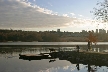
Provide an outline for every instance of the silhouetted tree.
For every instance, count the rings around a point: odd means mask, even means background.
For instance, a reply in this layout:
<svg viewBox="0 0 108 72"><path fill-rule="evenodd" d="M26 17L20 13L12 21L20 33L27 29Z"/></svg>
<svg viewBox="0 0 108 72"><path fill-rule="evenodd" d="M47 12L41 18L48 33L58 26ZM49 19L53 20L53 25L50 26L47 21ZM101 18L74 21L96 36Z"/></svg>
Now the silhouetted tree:
<svg viewBox="0 0 108 72"><path fill-rule="evenodd" d="M103 22L108 22L108 0L104 0L103 2L99 2L96 4L100 7L96 8L94 8L94 11L90 11L94 14L95 18L96 19Z"/></svg>

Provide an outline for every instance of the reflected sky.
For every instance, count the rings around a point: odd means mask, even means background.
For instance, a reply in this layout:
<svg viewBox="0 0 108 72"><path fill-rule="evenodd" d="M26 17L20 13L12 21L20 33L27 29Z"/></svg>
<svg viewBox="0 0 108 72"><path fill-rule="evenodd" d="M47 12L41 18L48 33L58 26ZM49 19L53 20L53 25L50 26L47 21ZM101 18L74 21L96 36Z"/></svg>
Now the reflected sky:
<svg viewBox="0 0 108 72"><path fill-rule="evenodd" d="M74 65L69 65L61 67L57 67L55 68L53 67L45 70L41 70L38 72L76 72L80 70L77 70L76 65L77 64L72 64ZM80 65L81 69L80 72L84 72L84 68L85 66L84 65ZM86 70L86 69L85 68L85 70Z"/></svg>
<svg viewBox="0 0 108 72"><path fill-rule="evenodd" d="M77 69L76 64L72 64L68 61L64 60L60 60L56 59L56 61L51 63L49 63L49 60L40 60L42 61L38 60L29 61L25 60L19 60L17 57L13 58L5 59L7 58L1 58L0 56L0 72L88 72L88 70L87 65L80 64L79 67L80 65L80 70ZM92 71L90 72L107 72L108 71L108 67L103 66L101 67L97 66L97 71L90 70ZM92 65L91 67L93 67Z"/></svg>
<svg viewBox="0 0 108 72"><path fill-rule="evenodd" d="M77 65L75 62L74 64L67 60L61 60L58 58L54 59L56 60L52 62L48 62L52 59L33 60L30 61L28 60L19 59L19 54L34 54L45 53L49 53L49 52L48 48L52 48L50 47L39 47L41 48L37 47L38 48L32 47L27 47L29 48L23 47L25 48L0 48L0 72L104 72L108 72L108 67L104 66L98 67L100 66L90 65L86 65L78 63L80 64ZM88 66L90 66L90 70L88 71ZM77 66L79 65L79 67Z"/></svg>
<svg viewBox="0 0 108 72"><path fill-rule="evenodd" d="M67 66L60 68L62 67L54 68L50 68L45 70L41 70L37 72L108 72L108 68L106 67L102 67L100 68L101 67L97 67L98 69L97 70L93 70L89 71L87 70L86 66L82 65L79 65L83 67L82 68L81 70L78 70L74 67L76 66L70 65L72 66Z"/></svg>

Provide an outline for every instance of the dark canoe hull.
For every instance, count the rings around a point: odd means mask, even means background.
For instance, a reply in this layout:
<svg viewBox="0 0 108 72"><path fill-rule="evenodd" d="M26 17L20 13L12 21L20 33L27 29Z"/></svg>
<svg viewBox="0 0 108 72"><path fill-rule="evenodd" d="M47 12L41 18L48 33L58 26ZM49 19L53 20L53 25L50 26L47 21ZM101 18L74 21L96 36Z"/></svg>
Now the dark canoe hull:
<svg viewBox="0 0 108 72"><path fill-rule="evenodd" d="M52 56L52 53L43 53L41 54L36 55L32 55L22 54L24 55L20 54L18 55L20 56L19 59L20 59L32 61L30 60L37 60L48 59L52 59L56 57Z"/></svg>

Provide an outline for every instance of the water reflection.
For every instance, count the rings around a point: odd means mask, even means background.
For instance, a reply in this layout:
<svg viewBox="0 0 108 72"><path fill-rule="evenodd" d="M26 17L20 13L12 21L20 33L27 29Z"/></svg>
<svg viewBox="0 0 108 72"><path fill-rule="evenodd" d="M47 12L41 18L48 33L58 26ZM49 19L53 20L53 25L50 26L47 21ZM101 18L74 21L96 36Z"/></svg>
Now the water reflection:
<svg viewBox="0 0 108 72"><path fill-rule="evenodd" d="M11 72L17 70L17 72L72 72L70 71L75 72L88 72L86 71L91 72L107 72L108 68L107 69L108 65L108 59L104 57L106 57L107 56L91 55L93 56L88 55L84 56L83 54L79 54L71 51L74 49L74 45L71 50L71 47L36 47L14 48L0 48L0 61L1 63L0 68L0 72ZM39 57L29 57L31 56L27 57L19 56L19 54L24 55L34 55L41 54L41 56ZM100 52L107 49L107 48L102 47L104 48L102 49L98 47L94 47L95 51ZM49 48L54 48L58 51L54 52L50 52ZM82 50L86 49L83 47L81 47ZM44 56L45 54L47 56ZM43 53L44 55L42 55Z"/></svg>
<svg viewBox="0 0 108 72"><path fill-rule="evenodd" d="M79 70L78 71L75 67L75 65L71 65L62 67L55 67L54 69L54 67L43 70L37 71L40 72L108 72L108 71L107 67L101 67L101 68L97 66L96 68L98 69L94 70L91 69L90 71L86 69L88 68L87 67L89 66L83 65L80 64L81 69ZM93 68L93 67L92 66L92 68ZM94 68L95 68L95 67L94 66Z"/></svg>

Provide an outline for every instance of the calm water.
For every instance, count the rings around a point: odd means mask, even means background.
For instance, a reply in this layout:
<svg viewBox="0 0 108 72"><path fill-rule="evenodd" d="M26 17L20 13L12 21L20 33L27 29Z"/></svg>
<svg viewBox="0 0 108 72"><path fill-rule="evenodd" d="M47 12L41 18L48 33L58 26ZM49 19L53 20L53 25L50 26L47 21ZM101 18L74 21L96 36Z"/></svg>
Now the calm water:
<svg viewBox="0 0 108 72"><path fill-rule="evenodd" d="M108 67L104 65L102 66L91 65L90 63L88 64L76 63L66 59L62 59L58 57L57 58L55 57L50 59L46 59L42 58L41 60L37 59L31 60L33 59L29 60L25 59L27 60L25 60L21 58L20 58L19 54L35 54L46 53L50 53L49 48L61 49L59 50L64 51L70 51L74 50L76 43L74 46L74 43L72 47L58 47L52 46L54 47L50 46L44 47L45 46L34 47L30 46L29 48L29 46L21 47L22 46L18 47L19 46L15 47L0 47L0 72L108 72ZM93 46L93 51L102 52L103 50L107 50L108 49L108 45L105 42L105 46L104 43L100 45ZM86 50L87 46L86 47L86 42L85 45L79 44L81 49ZM58 43L61 44L63 43Z"/></svg>
<svg viewBox="0 0 108 72"><path fill-rule="evenodd" d="M87 42L0 42L0 45L87 45ZM108 45L108 42L97 42L97 45Z"/></svg>

